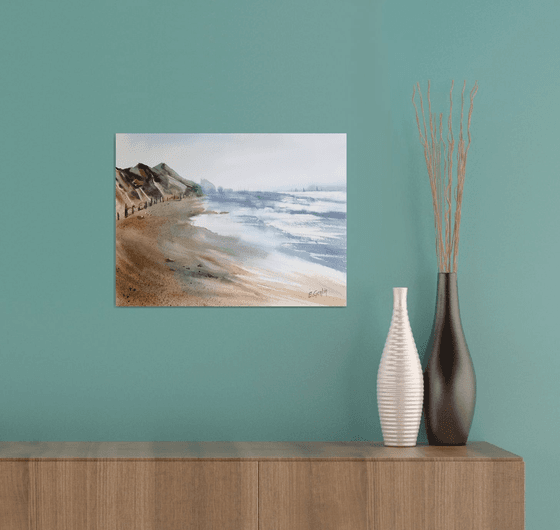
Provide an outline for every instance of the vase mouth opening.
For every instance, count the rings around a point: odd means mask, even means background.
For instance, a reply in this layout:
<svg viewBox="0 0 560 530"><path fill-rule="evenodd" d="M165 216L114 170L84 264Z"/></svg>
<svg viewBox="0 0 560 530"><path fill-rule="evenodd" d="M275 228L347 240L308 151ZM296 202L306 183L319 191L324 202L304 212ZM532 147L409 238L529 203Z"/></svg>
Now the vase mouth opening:
<svg viewBox="0 0 560 530"><path fill-rule="evenodd" d="M397 287L393 289L393 302L394 308L405 308L407 304L407 294L408 288Z"/></svg>

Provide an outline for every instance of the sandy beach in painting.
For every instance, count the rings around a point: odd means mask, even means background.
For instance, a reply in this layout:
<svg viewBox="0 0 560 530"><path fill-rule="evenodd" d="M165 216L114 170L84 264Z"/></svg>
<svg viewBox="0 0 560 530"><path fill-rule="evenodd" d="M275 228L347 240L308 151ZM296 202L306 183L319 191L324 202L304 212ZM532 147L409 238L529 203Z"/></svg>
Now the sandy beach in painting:
<svg viewBox="0 0 560 530"><path fill-rule="evenodd" d="M285 262L278 264L278 255L271 255L268 249L230 234L224 235L204 227L212 224L212 218L227 220L228 212L211 210L203 199L198 197L187 197L180 200L169 200L155 204L128 217L116 220L116 306L346 306L346 286L345 277L326 267L287 257Z"/></svg>

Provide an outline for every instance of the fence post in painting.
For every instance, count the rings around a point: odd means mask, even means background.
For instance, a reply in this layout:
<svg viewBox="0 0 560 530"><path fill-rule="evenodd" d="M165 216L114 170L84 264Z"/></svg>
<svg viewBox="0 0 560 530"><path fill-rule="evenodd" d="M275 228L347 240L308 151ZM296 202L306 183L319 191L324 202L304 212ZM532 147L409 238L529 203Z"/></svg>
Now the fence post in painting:
<svg viewBox="0 0 560 530"><path fill-rule="evenodd" d="M125 204L125 208L124 213L126 219L128 216L128 209L126 205Z"/></svg>
<svg viewBox="0 0 560 530"><path fill-rule="evenodd" d="M135 208L134 204L132 207L132 212L130 213L134 214Z"/></svg>
<svg viewBox="0 0 560 530"><path fill-rule="evenodd" d="M117 220L119 220L119 212L117 212Z"/></svg>

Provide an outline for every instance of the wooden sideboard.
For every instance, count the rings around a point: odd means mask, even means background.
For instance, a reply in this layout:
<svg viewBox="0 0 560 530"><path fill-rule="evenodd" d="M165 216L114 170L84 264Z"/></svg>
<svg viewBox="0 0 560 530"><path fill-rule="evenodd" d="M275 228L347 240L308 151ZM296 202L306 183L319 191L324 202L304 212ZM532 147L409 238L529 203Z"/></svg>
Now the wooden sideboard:
<svg viewBox="0 0 560 530"><path fill-rule="evenodd" d="M437 447L422 445L410 448L385 448L381 442L0 442L0 530L366 530L524 530L524 463L521 457L485 442L473 442L461 447Z"/></svg>

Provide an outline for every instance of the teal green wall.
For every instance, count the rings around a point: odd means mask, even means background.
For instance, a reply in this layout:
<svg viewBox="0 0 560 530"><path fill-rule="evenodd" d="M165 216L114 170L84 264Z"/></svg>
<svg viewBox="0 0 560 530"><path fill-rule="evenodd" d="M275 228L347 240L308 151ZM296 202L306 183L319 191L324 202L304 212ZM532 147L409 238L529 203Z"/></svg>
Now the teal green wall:
<svg viewBox="0 0 560 530"><path fill-rule="evenodd" d="M5 3L0 21L1 306L0 325L0 440L381 440L375 393L377 369L391 317L392 286L408 286L411 324L421 352L431 329L436 275L430 193L411 102L413 83L432 78L433 102L445 110L450 79L481 84L475 103L463 210L459 278L462 318L478 378L478 401L470 439L488 441L524 456L526 464L527 529L552 528L559 520L560 465L556 443L560 436L559 350L557 341L560 183L557 151L560 117L560 7L554 2L428 0L356 1L339 0L166 2L110 0L86 4L68 1ZM116 132L347 132L348 147L348 307L344 309L198 308L123 309L114 307L114 136Z"/></svg>

